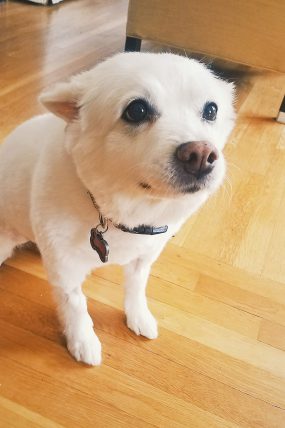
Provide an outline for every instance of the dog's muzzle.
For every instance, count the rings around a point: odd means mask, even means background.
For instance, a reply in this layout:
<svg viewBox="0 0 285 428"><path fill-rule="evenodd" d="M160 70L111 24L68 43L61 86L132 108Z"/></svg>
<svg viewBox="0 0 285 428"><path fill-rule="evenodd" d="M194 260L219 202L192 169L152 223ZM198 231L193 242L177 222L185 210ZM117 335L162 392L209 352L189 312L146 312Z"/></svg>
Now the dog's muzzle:
<svg viewBox="0 0 285 428"><path fill-rule="evenodd" d="M219 156L218 152L214 146L207 142L201 141L202 142L190 142L182 144L177 148L176 152L176 156L177 160L181 163L183 167L186 172L193 175L198 179L206 175L211 172L214 167L215 162Z"/></svg>
<svg viewBox="0 0 285 428"><path fill-rule="evenodd" d="M184 192L196 192L207 186L211 180L211 173L214 169L217 161L219 158L219 152L211 143L204 141L193 141L184 143L177 147L172 164L172 174L175 186L182 187Z"/></svg>

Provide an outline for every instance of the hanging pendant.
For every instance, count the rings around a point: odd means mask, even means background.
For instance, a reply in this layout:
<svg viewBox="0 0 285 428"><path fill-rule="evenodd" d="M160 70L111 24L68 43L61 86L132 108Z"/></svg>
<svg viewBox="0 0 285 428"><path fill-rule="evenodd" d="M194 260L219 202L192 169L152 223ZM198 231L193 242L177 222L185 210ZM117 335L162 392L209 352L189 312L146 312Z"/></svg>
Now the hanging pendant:
<svg viewBox="0 0 285 428"><path fill-rule="evenodd" d="M98 231L97 228L92 228L90 232L90 243L93 249L98 253L100 260L105 264L108 260L109 250L109 246L107 241L103 238L103 233Z"/></svg>

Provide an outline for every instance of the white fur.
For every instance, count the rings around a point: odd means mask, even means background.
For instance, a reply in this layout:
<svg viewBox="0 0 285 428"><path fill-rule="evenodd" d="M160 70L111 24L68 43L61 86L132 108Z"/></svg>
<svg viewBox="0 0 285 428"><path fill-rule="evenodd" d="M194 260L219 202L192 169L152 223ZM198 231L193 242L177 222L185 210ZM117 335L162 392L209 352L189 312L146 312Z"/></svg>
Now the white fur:
<svg viewBox="0 0 285 428"><path fill-rule="evenodd" d="M109 229L105 236L110 246L109 262L124 265L126 274L125 295L125 309L128 325L135 333L151 338L157 337L157 324L147 305L145 290L150 268L168 240L193 212L197 210L220 184L224 176L225 164L221 151L233 126L232 86L216 77L199 62L171 54L152 54L129 53L117 55L98 65L93 69L72 78L69 82L60 84L42 95L41 100L52 113L36 117L19 126L0 147L0 264L10 255L14 247L29 240L37 243L58 303L58 311L67 340L67 348L77 360L93 365L101 363L101 345L93 329L93 323L87 311L86 300L80 287L88 273L102 264L89 243L90 229L98 224L98 214L87 194L87 189L92 192L103 214L114 222L132 227L142 224L161 226L168 224L168 233L156 236L135 235L123 232L109 222ZM202 190L192 194L185 194L171 185L172 173L169 169L169 160L179 145L185 142L207 140L219 150L220 157L208 183ZM122 121L121 114L130 100L144 96L155 105L160 114L156 120L133 129ZM217 120L212 124L201 120L201 110L206 101L215 101L219 108ZM139 182L146 182L152 186L151 190L140 188Z"/></svg>

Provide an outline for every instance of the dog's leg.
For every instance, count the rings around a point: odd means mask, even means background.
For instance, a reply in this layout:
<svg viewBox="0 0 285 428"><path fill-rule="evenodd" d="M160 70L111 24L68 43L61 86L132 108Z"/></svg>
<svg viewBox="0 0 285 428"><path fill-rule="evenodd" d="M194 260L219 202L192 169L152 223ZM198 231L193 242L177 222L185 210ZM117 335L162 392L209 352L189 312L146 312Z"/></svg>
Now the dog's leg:
<svg viewBox="0 0 285 428"><path fill-rule="evenodd" d="M73 257L69 254L68 258L52 255L52 258L49 250L48 256L43 255L44 263L48 273L49 282L54 286L54 293L58 306L58 312L67 342L67 347L69 351L77 361L81 361L90 365L99 365L101 362L101 344L93 329L93 322L88 312L86 299L81 289L81 285L90 269L88 265L78 264L78 260Z"/></svg>
<svg viewBox="0 0 285 428"><path fill-rule="evenodd" d="M19 245L24 243L26 240L13 232L5 229L1 229L1 226L0 229L0 266L7 258L11 256L12 253L14 248Z"/></svg>
<svg viewBox="0 0 285 428"><path fill-rule="evenodd" d="M127 319L127 326L138 335L142 335L150 339L154 339L158 336L157 323L155 319L148 308L145 291L150 270L151 264L142 259L137 259L125 266L125 273L126 277L125 284L125 311Z"/></svg>

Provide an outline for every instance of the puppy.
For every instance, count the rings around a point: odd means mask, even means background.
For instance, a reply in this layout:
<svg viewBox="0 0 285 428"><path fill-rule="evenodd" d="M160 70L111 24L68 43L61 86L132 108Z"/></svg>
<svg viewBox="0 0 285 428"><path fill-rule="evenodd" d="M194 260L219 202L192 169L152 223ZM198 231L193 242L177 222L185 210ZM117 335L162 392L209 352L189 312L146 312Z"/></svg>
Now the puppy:
<svg viewBox="0 0 285 428"><path fill-rule="evenodd" d="M222 150L234 123L233 86L218 78L202 64L194 60L172 54L122 53L106 60L91 70L74 77L66 83L61 83L41 95L40 100L51 113L32 118L15 129L0 148L0 264L11 255L13 248L27 241L34 241L39 249L58 304L58 311L69 350L76 360L92 365L101 363L101 344L93 329L92 320L87 311L86 299L81 290L82 283L89 272L105 263L124 265L125 272L125 310L128 327L137 334L152 339L158 336L156 321L148 308L145 291L151 266L169 239L221 184L226 169Z"/></svg>

